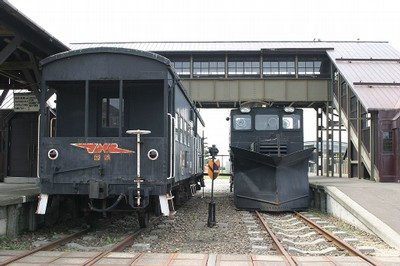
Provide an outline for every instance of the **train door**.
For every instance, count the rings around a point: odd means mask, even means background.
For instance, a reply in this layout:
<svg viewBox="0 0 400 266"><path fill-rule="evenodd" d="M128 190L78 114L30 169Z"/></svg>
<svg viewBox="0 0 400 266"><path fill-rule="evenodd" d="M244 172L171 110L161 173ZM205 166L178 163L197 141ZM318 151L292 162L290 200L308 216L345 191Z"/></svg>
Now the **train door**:
<svg viewBox="0 0 400 266"><path fill-rule="evenodd" d="M97 137L119 136L120 116L120 110L122 105L122 122L124 119L124 109L123 111L124 104L120 105L119 90L117 89L100 89L98 93L97 102L98 109L97 112L98 117L97 128ZM121 127L124 128L124 122ZM117 86L119 84L114 84Z"/></svg>
<svg viewBox="0 0 400 266"><path fill-rule="evenodd" d="M37 177L37 162L38 120L38 113L17 113L9 120L9 138L8 161L8 176L21 177Z"/></svg>

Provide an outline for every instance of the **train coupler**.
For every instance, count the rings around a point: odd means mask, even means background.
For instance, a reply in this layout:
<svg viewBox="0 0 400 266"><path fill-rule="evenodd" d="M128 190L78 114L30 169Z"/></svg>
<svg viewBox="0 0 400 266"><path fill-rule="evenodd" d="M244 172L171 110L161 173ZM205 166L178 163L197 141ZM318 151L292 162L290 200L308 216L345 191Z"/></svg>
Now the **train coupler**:
<svg viewBox="0 0 400 266"><path fill-rule="evenodd" d="M146 208L149 204L150 201L149 196L149 188L141 188L139 194L137 187L129 187L128 190L128 199L129 205L133 208L137 209L138 208Z"/></svg>

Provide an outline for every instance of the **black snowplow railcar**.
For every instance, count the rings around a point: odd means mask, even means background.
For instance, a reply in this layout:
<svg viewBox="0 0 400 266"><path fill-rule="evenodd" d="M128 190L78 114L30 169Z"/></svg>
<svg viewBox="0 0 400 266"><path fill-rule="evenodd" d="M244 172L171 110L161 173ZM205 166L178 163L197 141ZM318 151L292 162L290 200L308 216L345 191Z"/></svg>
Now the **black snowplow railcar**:
<svg viewBox="0 0 400 266"><path fill-rule="evenodd" d="M231 150L232 170L234 186L234 203L238 209L252 209L266 211L287 211L300 210L308 208L309 202L308 164L309 158L314 148L303 149L303 113L301 109L287 108L268 108L257 107L245 110L235 109L231 111Z"/></svg>

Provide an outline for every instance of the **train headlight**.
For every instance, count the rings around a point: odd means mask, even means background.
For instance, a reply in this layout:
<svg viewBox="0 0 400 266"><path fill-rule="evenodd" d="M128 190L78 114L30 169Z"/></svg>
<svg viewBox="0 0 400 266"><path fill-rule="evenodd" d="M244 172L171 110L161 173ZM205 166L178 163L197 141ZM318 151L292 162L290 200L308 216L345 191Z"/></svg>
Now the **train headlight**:
<svg viewBox="0 0 400 266"><path fill-rule="evenodd" d="M295 108L293 107L284 107L284 111L287 113L293 113L295 110Z"/></svg>
<svg viewBox="0 0 400 266"><path fill-rule="evenodd" d="M150 160L156 160L158 158L159 154L157 150L153 149L152 149L148 151L147 155Z"/></svg>
<svg viewBox="0 0 400 266"><path fill-rule="evenodd" d="M50 149L48 152L48 158L52 160L53 160L57 159L59 154L57 150L55 149Z"/></svg>
<svg viewBox="0 0 400 266"><path fill-rule="evenodd" d="M252 109L248 106L244 106L240 107L240 112L243 113L249 113L251 110Z"/></svg>

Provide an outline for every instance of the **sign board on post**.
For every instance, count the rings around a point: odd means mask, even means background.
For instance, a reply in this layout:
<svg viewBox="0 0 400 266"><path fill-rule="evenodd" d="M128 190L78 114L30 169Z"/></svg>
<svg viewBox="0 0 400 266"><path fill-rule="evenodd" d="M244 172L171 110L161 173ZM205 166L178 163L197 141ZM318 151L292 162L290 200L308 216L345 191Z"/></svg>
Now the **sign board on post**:
<svg viewBox="0 0 400 266"><path fill-rule="evenodd" d="M212 181L213 180L215 179L219 176L220 172L220 161L218 158L214 163L212 159L209 159L208 162L208 175Z"/></svg>
<svg viewBox="0 0 400 266"><path fill-rule="evenodd" d="M36 97L33 93L15 93L14 96L14 111L17 112L38 112L39 110L39 103Z"/></svg>

